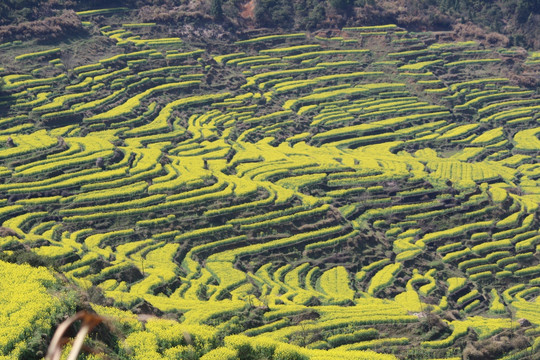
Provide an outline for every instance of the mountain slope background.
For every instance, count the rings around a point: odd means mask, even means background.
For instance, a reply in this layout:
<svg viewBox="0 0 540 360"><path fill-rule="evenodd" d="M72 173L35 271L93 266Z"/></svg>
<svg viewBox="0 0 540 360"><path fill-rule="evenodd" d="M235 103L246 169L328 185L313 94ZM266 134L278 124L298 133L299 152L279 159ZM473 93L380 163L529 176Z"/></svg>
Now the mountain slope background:
<svg viewBox="0 0 540 360"><path fill-rule="evenodd" d="M345 26L372 25L384 23L393 23L415 31L441 31L455 29L464 37L486 38L492 42L501 41L506 44L536 48L540 47L540 0L500 0L496 1L462 0L302 0L147 0L128 1L124 0L105 1L101 0L86 1L74 0L8 0L0 2L0 39L6 41L38 35L43 41L56 39L60 36L76 33L77 24L73 13L65 9L77 11L102 7L124 6L139 9L136 17L143 21L153 21L166 23L179 22L199 24L219 23L228 31L235 33L262 27L303 30L337 29Z"/></svg>

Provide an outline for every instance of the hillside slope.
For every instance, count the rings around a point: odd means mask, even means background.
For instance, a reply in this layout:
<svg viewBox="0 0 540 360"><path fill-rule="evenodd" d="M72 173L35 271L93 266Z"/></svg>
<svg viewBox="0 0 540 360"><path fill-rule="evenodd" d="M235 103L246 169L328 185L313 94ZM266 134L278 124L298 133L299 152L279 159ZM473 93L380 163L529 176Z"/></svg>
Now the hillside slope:
<svg viewBox="0 0 540 360"><path fill-rule="evenodd" d="M456 41L452 32L411 32L394 24L342 28L327 36L310 32L270 32L235 41L213 37L212 28L183 26L134 22L134 10L116 8L76 13L89 35L47 45L17 41L2 44L0 74L3 84L0 102L0 220L3 226L0 246L6 258L23 251L55 263L56 270L82 289L104 293L106 298L90 299L95 311L111 318L116 345L107 347L107 357L123 359L445 359L533 359L539 348L540 200L539 53L474 41ZM18 358L10 346L1 355Z"/></svg>

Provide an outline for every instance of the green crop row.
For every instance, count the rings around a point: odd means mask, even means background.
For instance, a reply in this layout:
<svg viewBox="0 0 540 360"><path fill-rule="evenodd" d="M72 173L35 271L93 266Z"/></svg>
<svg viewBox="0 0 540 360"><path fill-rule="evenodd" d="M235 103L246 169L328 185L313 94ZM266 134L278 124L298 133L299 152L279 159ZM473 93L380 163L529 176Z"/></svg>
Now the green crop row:
<svg viewBox="0 0 540 360"><path fill-rule="evenodd" d="M450 252L445 255L442 260L445 262L453 262L459 260L459 259L467 256L472 253L470 249L466 248L461 250Z"/></svg>
<svg viewBox="0 0 540 360"><path fill-rule="evenodd" d="M409 57L421 55L428 53L428 50L424 49L421 49L417 50L410 50L398 52L390 53L386 56L393 58L391 57Z"/></svg>
<svg viewBox="0 0 540 360"><path fill-rule="evenodd" d="M250 224L264 221L281 216L292 214L306 209L306 206L295 206L297 207L292 207L282 210L267 212L263 214L244 218L239 217L234 219L227 221L232 224Z"/></svg>
<svg viewBox="0 0 540 360"><path fill-rule="evenodd" d="M52 204L60 202L58 201L63 197L59 196L51 196L49 197L41 197L26 199L22 199L17 201L16 203L22 205L37 205Z"/></svg>
<svg viewBox="0 0 540 360"><path fill-rule="evenodd" d="M147 220L141 220L136 222L136 225L146 227L155 227L169 223L175 220L175 218L176 218L174 214L172 214L165 217L156 218Z"/></svg>
<svg viewBox="0 0 540 360"><path fill-rule="evenodd" d="M349 283L349 278L347 270L342 266L337 266L326 271L321 275L317 281L317 289L323 293L329 296L338 301L347 299L352 300L356 292L350 288Z"/></svg>
<svg viewBox="0 0 540 360"><path fill-rule="evenodd" d="M149 274L150 275L140 282L133 285L130 290L131 293L141 295L151 293L153 289L161 284L171 282L177 277L176 273L177 267L173 260L180 245L168 243L163 246L156 247L145 255L147 265L146 268Z"/></svg>
<svg viewBox="0 0 540 360"><path fill-rule="evenodd" d="M102 69L102 64L100 63L94 63L96 64L91 64L79 66L74 68L73 71L78 74L85 72L90 71L101 69Z"/></svg>
<svg viewBox="0 0 540 360"><path fill-rule="evenodd" d="M505 92L480 96L474 98L463 104L455 106L455 109L466 109L472 106L488 101L506 98L516 96L530 95L533 91L518 91L514 92ZM478 112L480 114L484 113L498 107L502 107L510 105L516 105L533 103L539 100L530 99L528 100L516 100L505 102L499 102L494 104L488 105L479 109Z"/></svg>
<svg viewBox="0 0 540 360"><path fill-rule="evenodd" d="M191 51L182 53L176 53L168 54L166 55L166 59L172 60L177 59L182 59L190 57L195 57L193 56L199 55L205 52L205 51L201 49Z"/></svg>
<svg viewBox="0 0 540 360"><path fill-rule="evenodd" d="M69 272L81 267L86 266L94 262L99 259L99 255L95 253L90 252L83 255L81 259L68 264L63 265L59 268L64 272ZM73 233L71 237L77 242L81 242L82 237L89 234L94 230L91 229L84 229Z"/></svg>
<svg viewBox="0 0 540 360"><path fill-rule="evenodd" d="M380 309L382 313L373 313L367 312L364 314L358 315L354 314L341 318L336 318L322 322L305 324L304 326L300 325L292 326L280 329L275 331L271 334L274 339L287 339L288 337L301 329L306 332L316 332L329 331L350 326L358 327L363 325L386 324L405 324L418 321L418 319L413 315L407 315L399 314L402 310L392 309L397 312L393 314L386 314L384 310ZM377 359L377 357L374 358L375 353L365 354L371 357L362 358L363 360L372 359ZM345 355L345 357L341 357L341 359L351 359ZM331 307L337 311L339 307ZM305 311L305 308L299 311Z"/></svg>
<svg viewBox="0 0 540 360"><path fill-rule="evenodd" d="M449 237L453 237L458 236L468 231L481 229L482 228L490 227L494 222L490 220L486 221L467 224L448 229L427 234L420 240L424 243L429 243L429 242L441 240Z"/></svg>
<svg viewBox="0 0 540 360"><path fill-rule="evenodd" d="M0 159L14 158L14 157L23 155L27 154L31 152L35 152L53 147L58 143L58 140L48 135L45 130L38 130L32 134L24 135L12 135L11 137L17 146L9 148L0 149Z"/></svg>
<svg viewBox="0 0 540 360"><path fill-rule="evenodd" d="M94 202L124 197L138 195L144 192L148 186L147 181L141 181L139 182L133 183L122 187L118 187L110 189L100 190L93 191L78 195L73 196L71 201L76 202Z"/></svg>
<svg viewBox="0 0 540 360"><path fill-rule="evenodd" d="M152 27L156 25L156 23L125 23L121 25L124 28L141 28Z"/></svg>
<svg viewBox="0 0 540 360"><path fill-rule="evenodd" d="M537 266L532 266L520 269L515 271L514 274L516 276L538 276L539 273L540 275L540 265L535 265Z"/></svg>
<svg viewBox="0 0 540 360"><path fill-rule="evenodd" d="M298 212L270 219L252 223L242 224L240 227L241 230L254 230L259 229L263 227L272 226L281 224L285 222L291 222L304 217L310 217L312 216L326 213L329 209L329 205L325 204L317 208L312 209Z"/></svg>
<svg viewBox="0 0 540 360"><path fill-rule="evenodd" d="M457 305L461 305L479 296L479 294L478 290L475 289L457 299L456 303Z"/></svg>
<svg viewBox="0 0 540 360"><path fill-rule="evenodd" d="M448 287L448 294L451 294L456 292L460 290L466 286L466 283L467 279L463 277L453 277L447 279Z"/></svg>
<svg viewBox="0 0 540 360"><path fill-rule="evenodd" d="M275 71L262 73L246 78L246 84L242 85L242 89L247 87L256 85L259 80L263 80L277 78L281 76L296 75L304 74L314 72L320 71L325 68L319 67L313 67L309 68L299 69L281 70Z"/></svg>
<svg viewBox="0 0 540 360"><path fill-rule="evenodd" d="M540 105L534 106L519 108L512 109L499 112L491 115L487 117L480 120L480 122L498 121L502 121L509 120L513 118L518 118L527 115L533 115L540 109ZM520 100L512 101L513 104L518 103L516 102L523 103L538 102L538 99L532 99L530 100ZM505 105L511 105L510 103Z"/></svg>
<svg viewBox="0 0 540 360"><path fill-rule="evenodd" d="M214 294L212 298L219 298L222 294L226 292L230 289L234 288L241 284L246 282L247 278L245 273L234 268L232 264L227 262L215 261L207 261L206 265L206 269L219 281L220 287L219 291Z"/></svg>
<svg viewBox="0 0 540 360"><path fill-rule="evenodd" d="M214 191L223 189L226 185L222 183L216 184L212 187L204 187L206 177L197 179L198 178L185 178L181 176L177 176L175 171L173 171L168 173L167 177L156 178L165 180L160 182L153 181L153 184L149 186L148 191L150 193L155 193L170 192L179 189L185 190L184 192L176 195L177 196L168 200L175 199L184 198ZM189 189L200 187L202 189L190 190ZM187 185L188 189L184 189Z"/></svg>
<svg viewBox="0 0 540 360"><path fill-rule="evenodd" d="M186 270L190 272L189 276L196 276L199 266L191 257L199 252L206 251L216 248L223 245L227 245L241 242L245 241L248 237L245 235L241 235L239 236L233 237L221 240L215 241L192 247L183 260L182 265Z"/></svg>
<svg viewBox="0 0 540 360"><path fill-rule="evenodd" d="M349 345L341 346L340 349L353 350L361 350L373 348L378 348L384 346L388 346L405 345L410 343L409 339L405 337L399 338L389 338L377 339L366 341L362 341Z"/></svg>
<svg viewBox="0 0 540 360"><path fill-rule="evenodd" d="M3 77L5 83L4 90L13 90L23 86L26 87L55 84L59 81L64 79L68 76L64 73L50 78L37 79L33 79L29 76L10 75Z"/></svg>
<svg viewBox="0 0 540 360"><path fill-rule="evenodd" d="M471 250L476 253L481 254L489 252L496 250L502 250L508 248L512 246L512 244L509 239L504 239L502 240L494 241L490 242L486 242L472 247Z"/></svg>
<svg viewBox="0 0 540 360"><path fill-rule="evenodd" d="M283 106L283 108L289 110L307 104L315 103L332 100L342 97L354 97L360 95L364 95L369 93L369 90L363 87L359 88L348 88L330 91L318 93L314 93L297 99L291 100L287 100Z"/></svg>
<svg viewBox="0 0 540 360"><path fill-rule="evenodd" d="M125 89L120 89L107 96L103 98L94 100L89 102L85 102L78 104L72 106L72 110L76 112L81 112L89 110L93 110L114 101L123 94L125 93Z"/></svg>
<svg viewBox="0 0 540 360"><path fill-rule="evenodd" d="M132 235L135 233L133 229L128 229L124 230L121 230L110 232L91 235L86 238L84 242L88 247L89 249L93 249L99 247L106 241L119 237L124 237Z"/></svg>
<svg viewBox="0 0 540 360"><path fill-rule="evenodd" d="M51 102L41 106L33 108L32 111L41 112L57 110L64 106L65 103L72 100L83 98L87 98L87 97L95 94L96 92L92 90L87 92L73 94L69 94L60 96L53 98Z"/></svg>
<svg viewBox="0 0 540 360"><path fill-rule="evenodd" d="M467 324L464 324L457 321L452 321L453 329L452 334L445 339L441 340L430 341L422 342L421 345L428 348L447 348L453 345L457 338L465 336L468 332L468 328Z"/></svg>
<svg viewBox="0 0 540 360"><path fill-rule="evenodd" d="M175 236L174 241L186 241L197 237L213 235L218 233L227 231L233 229L233 225L228 224L220 226L194 230L180 235Z"/></svg>
<svg viewBox="0 0 540 360"><path fill-rule="evenodd" d="M87 163L95 162L99 158L106 159L114 155L114 150L103 150L89 155L83 156L76 156L72 158L62 159L57 159L54 161L49 162L42 165L38 165L23 171L22 171L13 175L19 177L26 176L33 176L44 173L54 171L65 168L67 168Z"/></svg>
<svg viewBox="0 0 540 360"><path fill-rule="evenodd" d="M99 181L107 180L125 175L125 169L121 169L99 172L99 169L94 168L81 171L76 173L72 173L51 178L40 181L24 183L6 184L5 186L10 194L27 193L39 192L54 189L70 188Z"/></svg>
<svg viewBox="0 0 540 360"><path fill-rule="evenodd" d="M129 74L131 71L130 67L127 67L114 71L95 76L93 80L95 81L93 82L98 82L105 81L110 79L121 75L125 75Z"/></svg>
<svg viewBox="0 0 540 360"><path fill-rule="evenodd" d="M392 118L371 123L364 124L334 129L319 133L313 136L312 140L322 141L326 141L335 137L339 137L355 135L359 135L366 131L369 131L383 127L398 125L407 122L420 119L429 119L445 117L450 113L446 111L432 113L408 115Z"/></svg>
<svg viewBox="0 0 540 360"><path fill-rule="evenodd" d="M97 9L93 10L81 11L76 13L77 15L82 17L85 16L101 15L106 14L128 11L129 9L125 7L117 7L117 8Z"/></svg>
<svg viewBox="0 0 540 360"><path fill-rule="evenodd" d="M268 206L274 202L276 197L275 194L271 194L271 195L263 199L257 201L249 202L242 204L235 205L228 207L224 207L217 209L208 210L202 214L208 217L218 216L245 211L251 209L256 209L262 207Z"/></svg>
<svg viewBox="0 0 540 360"><path fill-rule="evenodd" d="M445 132L445 133L438 137L438 140L449 139L455 139L465 135L469 133L479 127L479 124L466 124L464 125L458 126L451 129Z"/></svg>
<svg viewBox="0 0 540 360"><path fill-rule="evenodd" d="M525 250L534 250L536 245L540 244L540 235L537 235L520 241L515 244L515 248L517 252L521 252Z"/></svg>
<svg viewBox="0 0 540 360"><path fill-rule="evenodd" d="M101 218L99 211L101 211L105 214L111 211L117 210L122 211L122 209L129 209L136 213L138 208L145 207L151 204L155 204L161 202L165 199L165 195L154 195L138 199L104 205L100 205L99 207L93 206L82 207L59 210L59 214L66 217L83 216L81 219L87 219L83 217L88 214L88 218ZM139 210L142 214L145 210Z"/></svg>
<svg viewBox="0 0 540 360"><path fill-rule="evenodd" d="M327 55L363 55L372 53L367 49L352 49L348 50L322 50L303 53L295 55L284 56L281 60L288 61L298 61L311 58Z"/></svg>
<svg viewBox="0 0 540 360"><path fill-rule="evenodd" d="M284 327L289 326L290 322L291 321L287 318L283 318L283 319L275 321L265 325L260 326L256 328L249 329L244 332L244 334L251 337L254 336L259 335L263 333L270 333L274 331Z"/></svg>
<svg viewBox="0 0 540 360"><path fill-rule="evenodd" d="M268 120L273 120L281 118L292 114L292 111L288 110L282 110L284 111L280 111L265 115L258 117L248 119L244 121L244 123L249 124L255 124L263 122L265 122Z"/></svg>
<svg viewBox="0 0 540 360"><path fill-rule="evenodd" d="M229 60L234 59L240 57L242 57L247 54L244 52L236 52L238 53L233 53L224 55L214 56L213 58L218 64L222 64L227 62Z"/></svg>
<svg viewBox="0 0 540 360"><path fill-rule="evenodd" d="M385 287L389 286L393 281L396 274L401 270L402 264L400 263L393 263L395 264L390 264L386 266L382 269L377 272L372 278L369 286L367 291L369 295L373 295L377 292Z"/></svg>
<svg viewBox="0 0 540 360"><path fill-rule="evenodd" d="M509 78L485 78L483 79L479 79L473 80L457 83L451 85L450 88L453 91L457 91L471 86L480 85L490 84L505 83L509 82Z"/></svg>
<svg viewBox="0 0 540 360"><path fill-rule="evenodd" d="M167 201L173 201L190 198L213 193L218 191L222 191L223 189L227 188L228 184L222 181L219 181L209 186L204 186L200 188L197 188L174 194L167 197ZM198 187L199 183L194 186Z"/></svg>
<svg viewBox="0 0 540 360"><path fill-rule="evenodd" d="M475 41L465 41L463 42L442 43L437 43L433 44L428 47L431 50L440 50L453 49L457 47L464 47L475 46L479 44Z"/></svg>
<svg viewBox="0 0 540 360"><path fill-rule="evenodd" d="M41 104L47 101L52 92L41 92L37 94L35 99L30 101L24 102L19 102L13 105L12 108L16 109L28 107L29 108L40 105ZM6 119L1 119L4 120Z"/></svg>
<svg viewBox="0 0 540 360"><path fill-rule="evenodd" d="M20 55L15 57L16 60L25 60L35 58L37 57L50 55L59 53L62 50L59 48L52 48L54 49L50 49L42 51Z"/></svg>
<svg viewBox="0 0 540 360"><path fill-rule="evenodd" d="M228 65L238 65L242 63L246 63L248 66L252 61L255 65L258 61L268 61L266 60L275 61L279 61L282 59L278 58L273 58L267 55L255 55L253 56L241 57L229 60L225 63Z"/></svg>
<svg viewBox="0 0 540 360"><path fill-rule="evenodd" d="M468 60L463 60L447 63L443 65L446 67L450 67L466 65L477 64L493 63L498 62L502 62L502 60L500 59L466 59Z"/></svg>
<svg viewBox="0 0 540 360"><path fill-rule="evenodd" d="M353 343L360 341L364 341L372 339L379 335L379 332L375 329L372 328L368 329L362 329L351 333L339 334L328 337L327 341L331 346L335 347L346 344Z"/></svg>
<svg viewBox="0 0 540 360"><path fill-rule="evenodd" d="M98 114L85 120L88 121L101 121L111 119L113 119L130 114L136 108L141 105L141 101L142 101L148 97L153 95L157 92L167 91L171 90L175 90L181 88L189 87L200 84L200 81L187 81L185 82L180 82L168 84L163 84L149 89L131 98L124 103L104 113Z"/></svg>
<svg viewBox="0 0 540 360"><path fill-rule="evenodd" d="M397 25L393 24L388 24L386 25L367 26L355 27L345 27L341 30L346 31L371 31L388 30L397 29Z"/></svg>
<svg viewBox="0 0 540 360"><path fill-rule="evenodd" d="M494 240L498 240L511 237L521 233L525 231L529 230L534 221L534 214L530 214L524 220L523 219L522 226L507 230L499 232L493 233L492 237L493 237Z"/></svg>
<svg viewBox="0 0 540 360"><path fill-rule="evenodd" d="M321 46L317 44L310 44L308 45L300 45L280 48L266 49L259 51L259 53L264 54L279 54L277 55L286 54L299 52L303 52L305 50L310 50L319 49Z"/></svg>
<svg viewBox="0 0 540 360"><path fill-rule="evenodd" d="M464 308L464 312L468 313L472 311L481 305L481 303L479 299L475 300L466 306ZM476 275L472 275L471 278L476 280L480 279L479 274L474 274ZM484 279L486 274L482 273L483 277Z"/></svg>
<svg viewBox="0 0 540 360"><path fill-rule="evenodd" d="M119 61L131 59L143 57L146 57L155 52L155 50L140 50L142 51L138 51L124 54L119 54L106 59L99 60L99 63L106 65L109 64Z"/></svg>
<svg viewBox="0 0 540 360"><path fill-rule="evenodd" d="M62 110L64 111L59 111L47 113L41 115L41 119L45 120L54 119L58 119L63 117L70 116L74 115L76 113L72 110Z"/></svg>
<svg viewBox="0 0 540 360"><path fill-rule="evenodd" d="M201 68L201 65L180 65L176 66L170 66L158 68L153 69L139 72L138 76L143 77L161 74L167 74L180 73L184 71L185 70L190 70L197 69Z"/></svg>
<svg viewBox="0 0 540 360"><path fill-rule="evenodd" d="M276 240L261 244L255 244L237 249L227 251L219 254L215 254L209 257L209 260L216 261L228 261L232 262L238 256L246 255L255 253L259 253L273 249L314 240L320 237L332 235L342 230L341 225L328 228L323 228L315 231L307 232Z"/></svg>
<svg viewBox="0 0 540 360"><path fill-rule="evenodd" d="M257 337L253 338L249 338L245 336L234 335L226 338L226 347L216 349L204 356L201 360L218 360L216 359L231 360L237 358L238 349L241 349L255 358L261 359L268 356L268 354L274 354L274 359L296 359L300 360L311 359L317 359L336 360L346 358L352 360L389 360L394 359L394 355L380 354L372 352L367 353L364 351L352 351L308 349L278 341L265 337L261 338Z"/></svg>
<svg viewBox="0 0 540 360"><path fill-rule="evenodd" d="M432 201L432 202L412 204L396 205L384 208L370 209L365 212L359 219L372 219L378 217L383 217L395 214L406 212L408 213L440 206L441 205L439 201ZM359 181L363 182L364 178Z"/></svg>
<svg viewBox="0 0 540 360"><path fill-rule="evenodd" d="M137 46L142 46L171 45L176 45L183 44L183 42L180 38L175 37L171 38L147 39L129 39L125 41L119 41L117 45L122 45L128 42L132 42ZM161 57L161 53L151 53L149 56L150 58ZM192 53L186 56L196 55ZM198 49L196 53L200 53Z"/></svg>
<svg viewBox="0 0 540 360"><path fill-rule="evenodd" d="M302 39L306 38L306 34L304 33L297 33L293 34L289 34L271 35L254 38L245 40L236 41L235 44L239 45L244 44L250 44L260 42L268 41L281 40L298 39Z"/></svg>
<svg viewBox="0 0 540 360"><path fill-rule="evenodd" d="M78 83L71 85L66 86L65 90L74 91L82 90L88 86L93 83L93 79L90 77L85 77L84 80ZM99 88L95 87L92 87L93 90L97 90Z"/></svg>
<svg viewBox="0 0 540 360"><path fill-rule="evenodd" d="M426 61L409 64L403 65L398 68L400 70L412 70L417 71L422 70L430 66L439 64L443 63L443 60L433 60L431 61Z"/></svg>
<svg viewBox="0 0 540 360"><path fill-rule="evenodd" d="M219 93L215 94L197 95L184 98L173 101L164 106L155 119L150 123L126 132L126 135L137 136L150 133L158 132L169 128L169 125L167 121L175 109L185 107L204 104L225 98L231 95L228 93ZM186 82L183 82L184 86L189 86L199 84L201 81L190 81Z"/></svg>

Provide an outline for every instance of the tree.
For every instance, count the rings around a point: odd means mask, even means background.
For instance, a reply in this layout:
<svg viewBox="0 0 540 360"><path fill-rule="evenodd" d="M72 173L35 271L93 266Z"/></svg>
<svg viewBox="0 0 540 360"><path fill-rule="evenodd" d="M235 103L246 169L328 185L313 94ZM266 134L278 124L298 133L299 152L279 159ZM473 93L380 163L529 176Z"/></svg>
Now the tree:
<svg viewBox="0 0 540 360"><path fill-rule="evenodd" d="M310 10L307 20L306 25L309 29L313 29L315 28L321 23L325 20L326 14L325 8L323 4L322 3L318 3L318 4L314 6L312 10Z"/></svg>
<svg viewBox="0 0 540 360"><path fill-rule="evenodd" d="M290 1L286 0L260 0L256 2L255 11L255 17L259 26L266 27L274 27L289 28L294 25L294 10Z"/></svg>
<svg viewBox="0 0 540 360"><path fill-rule="evenodd" d="M214 17L215 20L221 20L223 17L222 0L211 0L210 14Z"/></svg>
<svg viewBox="0 0 540 360"><path fill-rule="evenodd" d="M3 79L0 76L0 98L4 98L3 102L4 100L5 102L7 97L8 98L11 100L11 96L6 93L4 89L5 84ZM0 111L3 111L6 110L1 107L0 108ZM8 106L9 108L9 105Z"/></svg>
<svg viewBox="0 0 540 360"><path fill-rule="evenodd" d="M353 4L353 1L349 0L329 0L330 5L335 9L339 11L345 11L349 9Z"/></svg>

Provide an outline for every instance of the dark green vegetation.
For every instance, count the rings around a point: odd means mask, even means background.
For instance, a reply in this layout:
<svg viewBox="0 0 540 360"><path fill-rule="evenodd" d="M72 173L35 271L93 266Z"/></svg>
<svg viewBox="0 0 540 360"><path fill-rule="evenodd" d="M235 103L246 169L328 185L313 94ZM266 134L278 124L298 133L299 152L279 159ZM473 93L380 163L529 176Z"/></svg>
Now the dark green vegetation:
<svg viewBox="0 0 540 360"><path fill-rule="evenodd" d="M134 10L131 18L145 22L152 21L160 23L195 23L199 26L211 26L217 23L225 27L226 31L238 32L256 27L308 30L339 28L356 25L375 25L383 23L394 23L414 31L458 29L459 36L474 37L494 37L490 32L503 33L508 44L538 48L540 39L540 0L504 0L492 1L470 0L397 0L387 1L365 0L205 0L47 0L7 0L0 2L0 40L9 41L16 39L38 38L42 41L52 41L84 32L84 28L77 23L69 9L80 11L102 7L126 7Z"/></svg>
<svg viewBox="0 0 540 360"><path fill-rule="evenodd" d="M212 16L231 22L229 2L208 2L208 13L182 8L194 19L206 19L198 26L186 23L169 25L180 14L167 6L137 10L120 7L69 14L81 30L66 40L44 45L41 40L0 43L0 269L1 279L0 352L8 358L40 358L55 326L66 315L89 308L110 319L87 344L101 354L86 356L90 359L426 359L533 359L540 347L540 232L539 52L509 46L499 34L462 42L464 28L443 32L408 31L396 25L350 26L324 33L293 31L259 31L255 34L231 33L211 24ZM337 10L352 4L334 1L320 8ZM296 9L279 15L296 19Z"/></svg>

